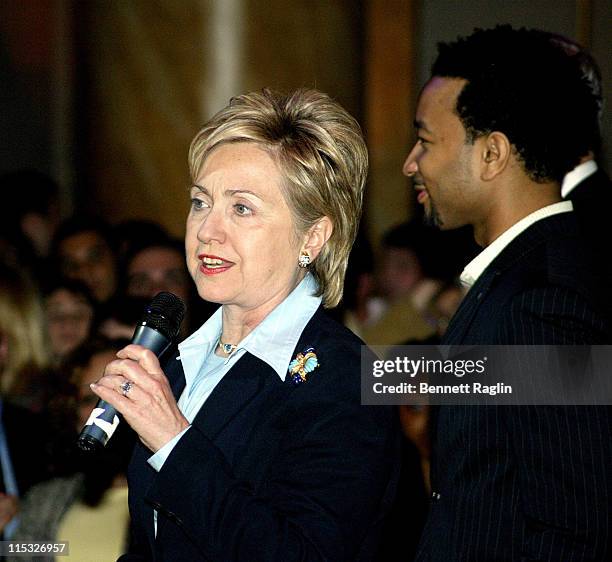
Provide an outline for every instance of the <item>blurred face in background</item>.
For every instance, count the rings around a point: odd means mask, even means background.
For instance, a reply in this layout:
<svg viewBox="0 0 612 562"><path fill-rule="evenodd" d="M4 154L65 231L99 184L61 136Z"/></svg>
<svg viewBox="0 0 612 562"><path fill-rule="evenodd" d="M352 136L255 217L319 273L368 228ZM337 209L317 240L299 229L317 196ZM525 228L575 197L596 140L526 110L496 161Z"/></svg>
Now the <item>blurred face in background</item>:
<svg viewBox="0 0 612 562"><path fill-rule="evenodd" d="M91 305L84 296L72 292L65 288L59 288L48 296L45 302L46 310L47 327L52 353L57 358L62 358L72 351L88 337L92 324L94 312Z"/></svg>
<svg viewBox="0 0 612 562"><path fill-rule="evenodd" d="M99 233L92 231L83 231L68 237L62 241L59 248L60 262L62 272L67 278L79 280L87 285L97 302L106 302L114 293L116 289L116 270L115 257L111 248L106 240Z"/></svg>
<svg viewBox="0 0 612 562"><path fill-rule="evenodd" d="M188 302L189 290L191 280L188 273L183 253L167 247L150 247L141 251L133 257L127 268L127 291L128 296L152 298L162 291L170 292L181 298L184 302Z"/></svg>
<svg viewBox="0 0 612 562"><path fill-rule="evenodd" d="M407 248L386 247L383 251L381 267L378 273L378 281L380 293L391 300L394 300L410 293L421 280L423 277L422 269L415 252Z"/></svg>

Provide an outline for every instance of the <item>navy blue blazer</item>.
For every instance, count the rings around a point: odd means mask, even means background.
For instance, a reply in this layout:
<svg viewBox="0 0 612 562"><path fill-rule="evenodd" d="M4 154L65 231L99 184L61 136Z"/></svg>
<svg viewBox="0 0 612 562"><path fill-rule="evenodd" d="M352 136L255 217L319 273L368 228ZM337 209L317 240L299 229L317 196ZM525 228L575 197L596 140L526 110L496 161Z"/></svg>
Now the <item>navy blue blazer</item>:
<svg viewBox="0 0 612 562"><path fill-rule="evenodd" d="M612 422L609 407L505 406L457 406L437 408L430 512L417 557L418 561L489 562L611 560L612 538ZM451 322L443 342L450 345L491 344L584 344L611 343L608 325L599 303L603 287L589 262L584 243L580 240L576 218L570 212L539 221L520 234L492 263L471 288Z"/></svg>
<svg viewBox="0 0 612 562"><path fill-rule="evenodd" d="M398 476L398 428L391 408L360 406L360 357L362 341L319 309L305 328L294 353L313 346L320 365L302 385L294 386L287 377L285 382L264 362L247 352L223 378L157 474L145 461L152 453L138 444L129 469L129 499L132 522L132 548L119 560L210 561L326 561L373 560L383 520L393 498ZM177 397L186 384L180 362L174 359L165 368ZM158 511L158 530L154 537L153 508Z"/></svg>

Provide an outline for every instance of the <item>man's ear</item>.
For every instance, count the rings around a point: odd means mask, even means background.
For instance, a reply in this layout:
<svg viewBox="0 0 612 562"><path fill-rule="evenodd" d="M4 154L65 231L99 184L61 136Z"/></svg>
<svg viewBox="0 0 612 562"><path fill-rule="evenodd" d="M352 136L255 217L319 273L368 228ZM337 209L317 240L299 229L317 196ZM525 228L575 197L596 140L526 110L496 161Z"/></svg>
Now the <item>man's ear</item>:
<svg viewBox="0 0 612 562"><path fill-rule="evenodd" d="M333 231L333 225L331 219L325 215L315 223L308 231L306 235L302 250L308 253L312 262L318 256L321 250L330 237Z"/></svg>
<svg viewBox="0 0 612 562"><path fill-rule="evenodd" d="M481 179L484 181L489 181L495 178L507 168L512 152L512 147L510 142L506 135L498 131L494 131L481 139L481 146L480 151L481 159L480 163L481 169Z"/></svg>

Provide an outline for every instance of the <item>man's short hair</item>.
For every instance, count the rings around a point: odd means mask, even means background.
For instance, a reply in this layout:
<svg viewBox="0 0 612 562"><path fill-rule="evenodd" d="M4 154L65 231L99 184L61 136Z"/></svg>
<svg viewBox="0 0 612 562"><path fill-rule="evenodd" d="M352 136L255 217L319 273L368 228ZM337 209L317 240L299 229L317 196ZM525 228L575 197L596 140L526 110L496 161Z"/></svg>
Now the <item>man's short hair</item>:
<svg viewBox="0 0 612 562"><path fill-rule="evenodd" d="M534 29L513 29L509 24L485 30L476 28L469 37L462 37L451 43L439 43L438 56L432 67L432 76L466 79L467 83L458 96L456 111L465 128L469 142L494 131L499 131L507 136L530 178L538 182L561 181L564 175L578 164L581 158L588 153L595 141L593 135L598 129L596 121L598 112L597 98L578 67L564 51L550 41L550 35Z"/></svg>

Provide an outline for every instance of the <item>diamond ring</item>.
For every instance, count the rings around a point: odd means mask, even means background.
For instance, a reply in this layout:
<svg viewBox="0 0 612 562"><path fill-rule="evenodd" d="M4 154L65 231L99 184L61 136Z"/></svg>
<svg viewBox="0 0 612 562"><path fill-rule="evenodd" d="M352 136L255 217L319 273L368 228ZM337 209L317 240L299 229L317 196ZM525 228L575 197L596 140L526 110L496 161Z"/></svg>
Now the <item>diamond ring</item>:
<svg viewBox="0 0 612 562"><path fill-rule="evenodd" d="M127 380L120 386L120 388L124 396L128 397L127 396L129 392L132 388L133 387L133 383L131 381Z"/></svg>

